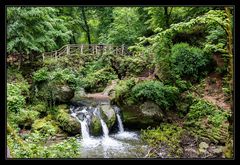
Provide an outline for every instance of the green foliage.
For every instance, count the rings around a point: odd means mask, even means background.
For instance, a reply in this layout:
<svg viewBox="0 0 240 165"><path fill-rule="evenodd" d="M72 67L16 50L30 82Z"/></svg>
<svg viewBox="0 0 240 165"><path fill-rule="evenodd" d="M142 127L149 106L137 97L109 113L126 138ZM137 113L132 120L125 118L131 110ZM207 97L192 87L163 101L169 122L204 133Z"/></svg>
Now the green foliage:
<svg viewBox="0 0 240 165"><path fill-rule="evenodd" d="M201 136L209 138L211 141L215 142L219 142L225 143L225 142L229 135L228 130L229 122L228 124L228 119L231 115L225 111L224 111L209 103L202 99L196 99L190 107L190 111L187 115L187 119L185 123L188 129L189 129L198 135Z"/></svg>
<svg viewBox="0 0 240 165"><path fill-rule="evenodd" d="M114 102L115 101L119 103L120 102L125 102L126 99L126 104L127 104L131 103L131 90L134 86L136 83L134 78L130 78L132 79L121 80L118 82L115 88Z"/></svg>
<svg viewBox="0 0 240 165"><path fill-rule="evenodd" d="M175 125L169 124L162 124L161 126L154 129L142 130L141 133L141 138L148 143L151 147L155 148L155 151L153 151L150 153L150 157L156 157L158 153L156 152L161 152L161 148L164 148L164 152L167 153L167 158L174 157L174 158L179 157L181 157L182 152L183 152L181 147L180 145L180 141L183 131L183 129L182 128Z"/></svg>
<svg viewBox="0 0 240 165"><path fill-rule="evenodd" d="M76 138L72 137L59 143L50 145L50 146L39 145L38 143L34 143L34 139L30 140L28 140L22 144L17 141L13 136L9 135L7 137L7 142L11 152L11 156L14 158L78 158L80 154L80 152L79 147L80 147L79 143Z"/></svg>
<svg viewBox="0 0 240 165"><path fill-rule="evenodd" d="M35 120L38 119L39 115L39 112L32 110L27 110L21 109L19 113L15 116L15 120L17 121L15 121L19 126L23 126L25 127L27 126L31 127Z"/></svg>
<svg viewBox="0 0 240 165"><path fill-rule="evenodd" d="M119 66L118 71L121 75L130 76L139 75L137 74L143 73L141 72L147 68L147 60L143 58L140 56L125 56L123 57L119 57L119 59L115 59L115 60L119 60Z"/></svg>
<svg viewBox="0 0 240 165"><path fill-rule="evenodd" d="M181 44L176 44L172 47L171 52L170 63L171 61L171 67L175 73L176 75L180 75L183 78L190 78L194 80L197 80L205 69L205 67L208 63L208 61L209 57L205 55L203 51L201 49L194 47L192 47L185 43L179 43Z"/></svg>
<svg viewBox="0 0 240 165"><path fill-rule="evenodd" d="M69 40L72 32L68 30L66 26L66 22L65 22L57 17L56 8L46 7L7 7L7 30L8 28L7 34L8 38L7 47L7 53L23 53L28 54L34 52L41 52L53 50L58 48L64 44Z"/></svg>
<svg viewBox="0 0 240 165"><path fill-rule="evenodd" d="M226 45L227 47L226 39L227 37L225 32L224 29L219 26L211 26L208 28L208 32L209 34L206 38L205 46L204 47L204 51L207 52L213 53L216 52L220 52L224 54L228 53L225 51L227 50Z"/></svg>
<svg viewBox="0 0 240 165"><path fill-rule="evenodd" d="M34 81L39 82L45 81L49 79L49 73L47 68L45 67L42 68L38 70L34 73L32 78L33 78Z"/></svg>
<svg viewBox="0 0 240 165"><path fill-rule="evenodd" d="M25 103L25 97L21 94L22 90L19 85L8 83L7 86L7 108L8 112L12 112L17 113L24 107Z"/></svg>
<svg viewBox="0 0 240 165"><path fill-rule="evenodd" d="M46 114L47 110L47 106L45 102L37 102L35 103L34 104L34 105L29 106L29 110L30 109L34 111L36 111L42 114Z"/></svg>
<svg viewBox="0 0 240 165"><path fill-rule="evenodd" d="M158 81L153 81L149 80L151 81L147 81L140 83L133 87L132 92L132 94L136 101L140 101L149 100L153 101L157 104L162 108L165 109L169 109L175 102L177 100L179 91L178 88L171 86L165 85L162 83Z"/></svg>
<svg viewBox="0 0 240 165"><path fill-rule="evenodd" d="M49 120L46 117L42 119L38 119L33 123L32 128L32 130L46 137L55 135L56 134L59 132L59 129L57 125L53 121Z"/></svg>
<svg viewBox="0 0 240 165"><path fill-rule="evenodd" d="M138 36L139 38L143 30L141 25L141 21L139 20L139 16L137 12L137 9L133 7L129 8L130 7L119 8L121 7L115 7L113 11L113 21L110 25L110 27L107 32L102 33L100 37L100 42L104 43L108 43L120 45L123 44L128 45L132 45L137 39Z"/></svg>
<svg viewBox="0 0 240 165"><path fill-rule="evenodd" d="M110 68L103 68L94 72L92 72L88 74L80 80L79 85L83 87L86 91L93 92L91 91L99 92L103 91L106 86L110 80L118 79L117 78L117 77L114 73L114 71Z"/></svg>
<svg viewBox="0 0 240 165"><path fill-rule="evenodd" d="M71 69L67 68L63 69L59 68L56 68L56 69L52 71L47 71L49 70L45 67L42 68L36 71L33 75L33 80L36 82L40 82L48 80L49 81L56 82L58 84L68 83L69 84L74 84L76 81L76 77Z"/></svg>

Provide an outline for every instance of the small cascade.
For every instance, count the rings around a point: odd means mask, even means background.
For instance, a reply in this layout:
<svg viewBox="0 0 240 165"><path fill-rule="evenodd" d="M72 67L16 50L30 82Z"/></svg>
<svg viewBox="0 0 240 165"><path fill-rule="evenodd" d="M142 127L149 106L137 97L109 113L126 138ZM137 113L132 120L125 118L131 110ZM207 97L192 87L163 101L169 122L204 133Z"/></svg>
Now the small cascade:
<svg viewBox="0 0 240 165"><path fill-rule="evenodd" d="M119 133L123 133L124 131L124 129L120 114L120 108L116 106L114 106L114 108L117 118L118 123Z"/></svg>
<svg viewBox="0 0 240 165"><path fill-rule="evenodd" d="M124 129L120 113L120 109L116 106L112 106L111 112L115 114L116 123L118 126L118 133L113 133L109 132L109 129L106 123L108 121L104 121L103 118L106 114L106 109L102 109L102 105L96 104L94 107L85 105L77 106L71 106L69 111L72 117L76 118L76 120L80 123L81 127L81 132L82 138L78 140L81 145L81 158L108 158L117 157L121 158L128 157L134 157L138 154L142 154L138 151L145 151L145 147L141 141L137 133L130 131L124 131ZM101 133L101 128L104 135L100 136L97 133L95 137L95 132L94 132L97 127L98 133Z"/></svg>
<svg viewBox="0 0 240 165"><path fill-rule="evenodd" d="M107 126L103 119L102 120L101 115L98 107L96 108L95 109L93 113L95 116L99 117L101 124L104 136L105 137L109 137L109 131Z"/></svg>
<svg viewBox="0 0 240 165"><path fill-rule="evenodd" d="M100 120L103 132L104 133L104 137L107 137L105 138L109 137L109 132L108 128L106 124L103 120L103 119L100 118Z"/></svg>
<svg viewBox="0 0 240 165"><path fill-rule="evenodd" d="M81 130L82 138L85 140L90 138L89 127L88 125L90 117L88 116L90 116L86 110L88 108L84 107L83 110L79 111L77 111L81 108L77 107L79 108L70 107L71 116L75 117L80 123L81 125Z"/></svg>
<svg viewBox="0 0 240 165"><path fill-rule="evenodd" d="M115 114L117 115L118 124L119 130L120 133L124 132L124 130L121 118L119 114Z"/></svg>
<svg viewBox="0 0 240 165"><path fill-rule="evenodd" d="M87 121L85 118L83 121L79 120L81 125L81 131L83 140L84 139L89 139L90 138L89 129L87 122Z"/></svg>

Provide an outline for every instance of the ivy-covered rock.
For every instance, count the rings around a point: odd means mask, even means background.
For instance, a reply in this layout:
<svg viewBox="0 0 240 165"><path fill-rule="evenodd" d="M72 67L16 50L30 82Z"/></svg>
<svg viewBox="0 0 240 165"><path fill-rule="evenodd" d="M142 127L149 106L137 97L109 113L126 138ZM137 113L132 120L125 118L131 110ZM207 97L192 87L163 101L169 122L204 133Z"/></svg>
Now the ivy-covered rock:
<svg viewBox="0 0 240 165"><path fill-rule="evenodd" d="M69 134L74 135L79 134L81 131L81 126L80 124L75 118L71 117L69 113L68 114L68 109L66 105L60 105L57 107L56 114L55 113L54 117L58 123L58 124L61 129Z"/></svg>

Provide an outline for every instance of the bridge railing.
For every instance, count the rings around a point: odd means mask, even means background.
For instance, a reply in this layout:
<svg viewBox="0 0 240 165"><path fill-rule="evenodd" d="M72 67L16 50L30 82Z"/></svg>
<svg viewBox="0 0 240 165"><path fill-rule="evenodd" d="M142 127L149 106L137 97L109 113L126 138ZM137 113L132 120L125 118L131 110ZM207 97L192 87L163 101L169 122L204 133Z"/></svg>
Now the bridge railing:
<svg viewBox="0 0 240 165"><path fill-rule="evenodd" d="M43 61L46 56L49 56L57 58L64 55L85 54L89 54L96 55L106 53L111 53L115 55L131 55L131 52L128 51L128 47L124 45L118 46L110 44L68 44L70 45L65 45L61 48L58 50L50 52L46 52L42 54L43 59Z"/></svg>

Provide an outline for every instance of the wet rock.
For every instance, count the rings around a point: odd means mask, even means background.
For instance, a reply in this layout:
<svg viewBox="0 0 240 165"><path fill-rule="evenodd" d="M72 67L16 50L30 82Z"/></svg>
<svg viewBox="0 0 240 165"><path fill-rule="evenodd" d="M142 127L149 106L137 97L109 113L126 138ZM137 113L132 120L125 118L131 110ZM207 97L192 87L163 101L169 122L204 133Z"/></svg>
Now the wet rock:
<svg viewBox="0 0 240 165"><path fill-rule="evenodd" d="M102 128L101 123L99 119L99 117L98 117L94 115L93 114L91 121L90 126L89 130L90 128L90 134L94 136L98 136L102 134Z"/></svg>
<svg viewBox="0 0 240 165"><path fill-rule="evenodd" d="M116 120L115 112L113 108L111 107L113 106L107 105L101 105L100 108L101 113L104 117L104 121L105 121L109 129L111 129L111 128L114 124Z"/></svg>

